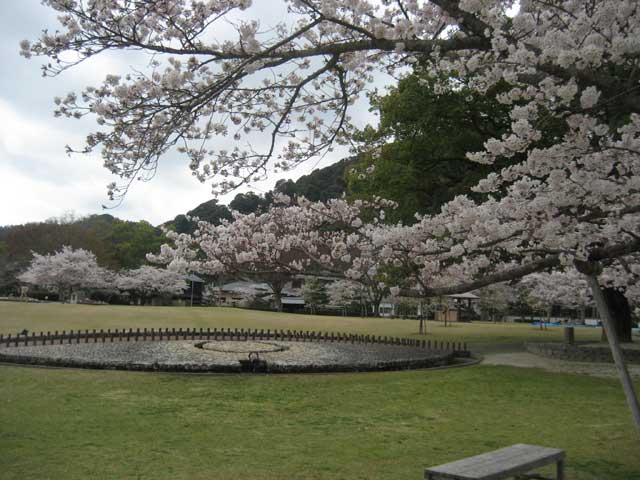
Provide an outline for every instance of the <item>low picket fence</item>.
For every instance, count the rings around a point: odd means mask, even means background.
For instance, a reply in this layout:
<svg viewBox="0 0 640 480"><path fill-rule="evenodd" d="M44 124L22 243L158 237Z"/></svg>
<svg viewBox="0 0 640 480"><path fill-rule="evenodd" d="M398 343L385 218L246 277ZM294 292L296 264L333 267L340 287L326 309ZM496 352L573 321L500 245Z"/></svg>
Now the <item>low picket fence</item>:
<svg viewBox="0 0 640 480"><path fill-rule="evenodd" d="M24 332L17 334L0 334L0 346L5 348L23 346L93 343L186 340L232 340L236 341L261 340L274 340L300 342L340 342L356 344L366 343L401 346L447 352L453 352L458 356L470 356L466 342L455 342L370 335L336 332L326 332L295 330L288 330L221 328L149 328L127 329L105 329L35 332Z"/></svg>

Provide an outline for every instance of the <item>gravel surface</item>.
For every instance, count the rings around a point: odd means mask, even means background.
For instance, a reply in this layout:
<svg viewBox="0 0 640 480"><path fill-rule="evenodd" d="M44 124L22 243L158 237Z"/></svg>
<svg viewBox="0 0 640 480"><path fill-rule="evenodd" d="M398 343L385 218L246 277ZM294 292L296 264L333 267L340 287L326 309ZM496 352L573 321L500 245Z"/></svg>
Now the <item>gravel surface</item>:
<svg viewBox="0 0 640 480"><path fill-rule="evenodd" d="M485 356L482 363L490 365L503 365L526 368L539 368L551 372L570 373L588 375L607 378L617 378L618 374L615 365L611 363L577 362L549 358L540 356L527 352L512 352L508 353L493 353ZM627 365L629 371L632 377L636 378L640 378L640 365Z"/></svg>
<svg viewBox="0 0 640 480"><path fill-rule="evenodd" d="M230 372L251 371L255 368L248 363L250 352L258 352L259 361L267 361L260 371L289 373L294 372L383 370L440 366L451 363L452 355L413 347L377 344L354 344L338 342L236 341L150 341L146 342L123 342L11 347L0 349L0 360L8 362L91 368L174 371L207 371ZM251 357L257 359L255 353Z"/></svg>

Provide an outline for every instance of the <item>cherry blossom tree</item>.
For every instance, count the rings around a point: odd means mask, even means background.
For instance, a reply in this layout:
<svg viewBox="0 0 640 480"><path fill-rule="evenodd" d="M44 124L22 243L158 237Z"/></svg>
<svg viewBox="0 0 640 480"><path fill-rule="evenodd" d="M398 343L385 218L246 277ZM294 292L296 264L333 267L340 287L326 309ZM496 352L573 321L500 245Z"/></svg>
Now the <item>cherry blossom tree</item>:
<svg viewBox="0 0 640 480"><path fill-rule="evenodd" d="M346 314L347 308L354 303L362 306L365 298L365 294L363 286L356 282L349 280L338 280L327 285L326 290L330 304L341 307L344 314Z"/></svg>
<svg viewBox="0 0 640 480"><path fill-rule="evenodd" d="M509 191L503 200L491 200L480 210L464 197L452 203L444 220L463 212L467 222L488 216L501 227L496 234L470 238L465 250L481 248L485 239L494 242L523 237L531 244L519 252L536 262L535 253L556 256L556 262L575 256L592 261L617 257L636 250L640 241L633 237L638 195L636 191L640 94L634 86L640 72L635 68L640 45L636 31L640 14L633 1L556 2L522 1L514 14L512 1L448 0L396 2L284 0L290 14L266 35L256 19L250 21L252 4L247 0L194 3L184 0L128 3L48 0L44 3L59 12L62 29L21 45L23 56L46 56L53 60L42 68L45 75L55 75L109 49L137 49L156 55L148 71L138 70L124 77L108 76L102 85L58 100L58 114L73 116L95 115L104 129L88 138L88 150L102 145L107 167L128 180L154 168L159 157L173 146L181 143L195 173L201 179L222 175L221 187L231 187L259 175L273 155L279 168L287 168L322 151L349 134L347 109L378 69L400 73L403 65L416 63L441 79L454 70L469 87L490 95L496 84L512 86L498 100L511 107L511 131L486 143L486 150L469 156L482 164L524 153L523 161L490 176L477 187L483 192ZM203 147L215 135L245 135L255 131L270 132L266 151L258 152L249 147L219 152ZM241 10L233 39L216 39L210 32ZM540 144L541 132L553 120L561 133L551 144ZM448 228L459 233L478 233L458 222ZM456 87L443 80L441 92ZM276 148L279 138L288 142L283 150ZM479 210L471 220L469 210Z"/></svg>
<svg viewBox="0 0 640 480"><path fill-rule="evenodd" d="M149 296L159 295L177 295L183 292L187 287L187 282L184 274L178 271L167 269L163 269L151 266L142 266L140 268L126 271L119 274L116 278L115 286L122 291L129 292L140 299L143 304Z"/></svg>
<svg viewBox="0 0 640 480"><path fill-rule="evenodd" d="M340 198L326 202L310 202L303 197L292 199L282 194L277 199L280 203L262 214L243 214L233 211L233 221L223 221L219 226L203 221L198 221L198 228L192 235L167 232L172 245L163 245L159 253L147 256L151 261L172 266L179 262L184 269L207 274L225 274L267 283L273 291L277 309L281 307L281 293L286 283L296 276L302 274L328 275L338 278L348 278L364 286L373 305L378 305L388 288L378 272L377 248L361 233L365 224L364 217L380 222L385 216L385 207L393 208L394 203L381 200L348 202Z"/></svg>
<svg viewBox="0 0 640 480"><path fill-rule="evenodd" d="M515 301L515 289L507 283L496 283L482 288L476 293L480 296L479 305L482 311L486 313L492 322L496 322L499 316L501 317L508 309L511 302Z"/></svg>
<svg viewBox="0 0 640 480"><path fill-rule="evenodd" d="M306 279L302 290L302 294L306 305L309 306L311 314L315 314L319 306L325 305L328 301L326 286L317 278L311 277Z"/></svg>
<svg viewBox="0 0 640 480"><path fill-rule="evenodd" d="M287 216L283 209L272 209L268 215L244 214L233 212L234 221L223 220L219 226L205 221L198 221L198 228L192 235L167 232L167 237L172 241L172 245L163 245L159 254L148 254L149 261L168 264L171 269L178 263L183 263L182 267L196 272L216 275L223 274L267 283L273 292L277 311L282 309L281 301L282 291L286 284L298 274L304 273L310 262L301 255L292 242L290 233L294 227L296 218L294 215Z"/></svg>
<svg viewBox="0 0 640 480"><path fill-rule="evenodd" d="M526 302L533 307L543 311L549 320L554 305L575 310L584 311L585 307L593 303L589 287L585 278L574 269L570 269L562 272L558 271L547 273L535 273L524 278L519 285L523 290ZM541 329L543 325L544 321L541 321Z"/></svg>
<svg viewBox="0 0 640 480"><path fill-rule="evenodd" d="M109 287L113 279L113 274L97 264L96 256L92 252L82 249L74 249L69 246L63 246L61 250L53 254L41 255L34 252L32 261L28 269L17 277L20 281L36 285L53 286L57 288L62 298L68 298L76 289L101 289Z"/></svg>
<svg viewBox="0 0 640 480"><path fill-rule="evenodd" d="M320 271L328 272L337 277L347 279L361 285L361 290L372 309L374 317L379 315L379 307L382 299L390 293L390 284L388 272L380 256L380 250L372 240L371 232L381 227L386 217L386 212L397 207L395 202L377 198L366 201L360 200L349 202L344 199L336 199L325 202L310 202L303 197L292 199L282 195L281 201L292 206L284 210L284 217L291 219L298 219L289 230L290 241L304 258L308 258L308 264Z"/></svg>

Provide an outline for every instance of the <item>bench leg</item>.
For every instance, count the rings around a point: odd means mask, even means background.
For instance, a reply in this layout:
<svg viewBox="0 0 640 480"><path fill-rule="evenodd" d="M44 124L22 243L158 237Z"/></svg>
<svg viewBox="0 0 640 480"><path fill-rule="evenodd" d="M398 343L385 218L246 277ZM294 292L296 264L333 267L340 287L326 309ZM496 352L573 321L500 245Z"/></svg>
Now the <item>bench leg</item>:
<svg viewBox="0 0 640 480"><path fill-rule="evenodd" d="M564 461L562 460L557 461L556 476L557 480L564 480Z"/></svg>

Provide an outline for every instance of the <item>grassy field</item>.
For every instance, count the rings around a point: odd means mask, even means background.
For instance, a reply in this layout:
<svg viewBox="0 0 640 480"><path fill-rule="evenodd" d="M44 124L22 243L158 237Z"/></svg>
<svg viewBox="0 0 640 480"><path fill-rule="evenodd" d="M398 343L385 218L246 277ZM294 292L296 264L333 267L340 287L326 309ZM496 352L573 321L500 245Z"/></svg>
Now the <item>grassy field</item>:
<svg viewBox="0 0 640 480"><path fill-rule="evenodd" d="M198 328L248 328L295 329L349 332L391 336L418 337L418 322L414 320L288 314L228 308L145 307L69 305L55 303L43 304L26 304L15 302L0 302L0 333L14 333L26 328L31 331L43 331L112 328L163 328L167 327ZM466 341L477 346L487 346L500 343L516 343L530 340L561 341L563 329L557 328L541 330L528 324L496 324L481 322L449 324L446 328L442 322L428 322L428 339ZM576 340L600 340L600 329L586 329L576 329Z"/></svg>
<svg viewBox="0 0 640 480"><path fill-rule="evenodd" d="M640 474L639 439L633 428L620 386L616 381L527 369L478 365L462 369L354 374L258 376L226 375L178 375L0 366L0 479L272 479L420 479L424 467L520 442L565 448L569 480L638 479ZM407 336L414 335L418 325L412 321L286 315L226 309L95 307L64 305L23 305L4 302L0 304L0 332L9 333L25 327L32 330L177 326L188 327L297 328ZM538 338L560 340L559 329L543 332L526 325L475 324L446 327L430 324L428 338L468 341L479 347ZM594 335L598 332L578 330L579 337Z"/></svg>

